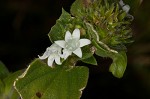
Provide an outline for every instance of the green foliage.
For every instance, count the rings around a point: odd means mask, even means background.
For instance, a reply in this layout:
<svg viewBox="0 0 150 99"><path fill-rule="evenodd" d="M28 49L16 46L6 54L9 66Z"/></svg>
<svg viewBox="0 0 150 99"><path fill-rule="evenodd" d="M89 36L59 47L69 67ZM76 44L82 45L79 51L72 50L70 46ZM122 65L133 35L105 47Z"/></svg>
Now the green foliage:
<svg viewBox="0 0 150 99"><path fill-rule="evenodd" d="M0 78L1 76L0 83L0 99L16 99L20 97L16 90L13 88L13 84L15 80L23 71L22 70L12 73L11 74L2 62L0 64L0 71L1 69L0 74Z"/></svg>
<svg viewBox="0 0 150 99"><path fill-rule="evenodd" d="M71 10L71 14L75 17L79 19L82 19L84 24L83 27L86 31L86 35L92 40L92 43L96 49L95 52L96 55L103 57L108 57L112 58L113 62L111 65L109 70L110 70L115 77L121 78L123 75L125 71L127 63L127 59L125 52L127 49L125 45L133 42L132 37L132 31L130 27L131 21L132 20L125 11L123 11L121 7L118 3L119 0L118 1L112 0L97 0L91 1L93 0L76 0L72 5Z"/></svg>
<svg viewBox="0 0 150 99"><path fill-rule="evenodd" d="M0 80L0 96L1 98L4 90L4 82L3 84L2 80Z"/></svg>
<svg viewBox="0 0 150 99"><path fill-rule="evenodd" d="M97 62L94 56L92 56L90 57L82 60L82 62L89 64L96 65L97 65Z"/></svg>
<svg viewBox="0 0 150 99"><path fill-rule="evenodd" d="M9 75L9 71L8 70L2 62L0 60L0 79L2 80Z"/></svg>
<svg viewBox="0 0 150 99"><path fill-rule="evenodd" d="M85 8L85 6L86 0L76 0L72 5L70 10L72 15L78 17L83 17L85 13L84 14Z"/></svg>
<svg viewBox="0 0 150 99"><path fill-rule="evenodd" d="M95 42L93 40L93 42L96 47L96 49L97 49L95 53L96 53L96 55L103 57L110 57L113 61L109 69L110 73L111 71L112 73L115 77L119 78L123 77L123 75L125 71L127 64L127 57L125 51L122 51L118 53L113 53L108 51L104 49Z"/></svg>
<svg viewBox="0 0 150 99"><path fill-rule="evenodd" d="M116 54L115 54L111 56L113 60L113 62L110 67L109 69L110 73L111 71L112 73L115 77L120 78L122 77L126 69L127 63L127 57L125 52L121 52Z"/></svg>
<svg viewBox="0 0 150 99"><path fill-rule="evenodd" d="M82 60L80 61L90 64L95 65L97 64L96 60L93 56L94 53L99 56L104 57L109 57L113 59L113 62L110 67L110 72L116 77L120 78L122 77L126 67L127 61L125 61L126 57L125 55L120 54L120 52L124 54L127 49L125 45L129 43L132 43L132 35L130 26L131 20L127 13L124 11L122 9L118 3L118 1L112 0L93 0L95 1L89 0L77 0L72 4L71 9L71 14L67 13L66 11L62 10L62 14L53 27L49 33L49 36L52 42L56 40L60 40L64 39L65 33L67 30L71 31L76 27L80 29L81 31L81 37L84 37L89 38L96 49L94 52L93 52L89 46L84 48L82 48L83 56Z"/></svg>
<svg viewBox="0 0 150 99"><path fill-rule="evenodd" d="M52 43L53 42L58 40L62 40L66 37L65 36L66 31L70 31L71 32L76 28L78 28L82 30L81 32L81 36L83 37L85 36L84 32L86 31L81 27L83 27L83 23L81 19L78 19L71 16L71 14L70 14L63 9L62 8L62 13L58 20L57 20L55 25L53 26L48 34L49 37Z"/></svg>
<svg viewBox="0 0 150 99"><path fill-rule="evenodd" d="M92 32L95 31L96 31L98 36L99 36L99 40L117 50L117 49L124 50L125 50L124 46L122 49L119 48L124 44L132 43L130 42L132 41L131 39L132 35L130 27L131 18L119 7L118 2L117 2L113 0L93 0L95 1L89 0L76 0L72 5L71 10L71 14L77 18L81 19L86 26L84 28L88 31L86 32L92 36L90 37L97 39L97 37L93 36L96 34ZM81 3L83 4L80 4ZM89 26L90 25L92 26Z"/></svg>
<svg viewBox="0 0 150 99"><path fill-rule="evenodd" d="M108 54L112 53L103 48L94 40L93 39L93 44L96 48L95 54L102 57L109 57L110 55Z"/></svg>
<svg viewBox="0 0 150 99"><path fill-rule="evenodd" d="M93 54L91 50L90 46L86 46L82 48L82 52L83 54L81 60L89 58L92 56L93 56Z"/></svg>
<svg viewBox="0 0 150 99"><path fill-rule="evenodd" d="M23 70L18 70L20 71L17 71L11 74L7 77L4 79L5 89L4 95L5 93L4 98L5 99L7 97L12 99L16 99L20 97L16 90L14 89L13 85L16 78L23 73Z"/></svg>
<svg viewBox="0 0 150 99"><path fill-rule="evenodd" d="M91 44L82 48L82 53L83 57L81 58L73 55L69 56L66 60L62 60L62 65L58 65L54 64L53 68L50 67L42 61L36 58L29 66L23 74L17 78L14 84L16 89L20 95L24 99L63 99L78 99L82 96L82 91L86 86L88 79L88 68L81 66L75 66L78 60L88 64L97 65L97 61L93 55L95 54L101 57L110 57L113 61L109 69L115 77L119 78L123 77L126 67L127 63L126 48L126 44L131 43L132 41L132 35L130 26L131 22L131 17L130 19L129 14L122 10L118 3L118 0L76 0L71 7L71 15L62 8L62 13L56 23L51 29L48 35L52 43L58 40L64 40L66 31L72 32L77 27L80 31L81 38L86 38L91 40ZM3 86L3 83L0 82L0 85ZM8 82L10 81L5 80ZM9 90L10 86L8 89Z"/></svg>
<svg viewBox="0 0 150 99"><path fill-rule="evenodd" d="M63 40L65 35L65 33L68 29L69 31L69 28L73 27L72 26L71 22L72 24L71 20L72 22L72 18L70 14L68 13L63 9L62 8L62 13L59 19L58 19L56 23L51 29L48 35L49 35L49 39L50 37L51 42L53 42L57 40Z"/></svg>
<svg viewBox="0 0 150 99"><path fill-rule="evenodd" d="M19 92L21 95L23 99L39 99L37 98L44 99L79 99L80 95L81 97L81 92L85 87L87 83L88 77L88 68L84 67L78 67L68 68L64 68L64 66L57 66L53 68L50 67L41 61L37 59L38 60L33 61L23 75L18 78L15 83L16 88Z"/></svg>

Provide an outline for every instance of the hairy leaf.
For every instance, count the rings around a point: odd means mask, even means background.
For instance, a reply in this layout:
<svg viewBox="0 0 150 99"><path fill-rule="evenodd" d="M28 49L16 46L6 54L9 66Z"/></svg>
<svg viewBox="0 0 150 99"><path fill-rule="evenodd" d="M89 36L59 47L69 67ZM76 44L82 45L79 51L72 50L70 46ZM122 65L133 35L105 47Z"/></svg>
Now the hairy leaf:
<svg viewBox="0 0 150 99"><path fill-rule="evenodd" d="M88 0L77 0L72 4L71 9L70 11L73 16L82 18L84 14L86 4L88 3L86 1Z"/></svg>
<svg viewBox="0 0 150 99"><path fill-rule="evenodd" d="M86 59L83 59L82 62L87 63L93 65L97 65L97 62L94 56L92 56Z"/></svg>
<svg viewBox="0 0 150 99"><path fill-rule="evenodd" d="M9 71L8 70L2 62L0 60L0 78L1 80L8 76L9 75Z"/></svg>
<svg viewBox="0 0 150 99"><path fill-rule="evenodd" d="M56 23L51 29L48 35L52 43L53 42L57 40L61 40L65 38L64 37L67 30L68 31L71 26L70 22L71 24L71 15L68 13L63 9L62 8L62 13L60 17L56 22Z"/></svg>
<svg viewBox="0 0 150 99"><path fill-rule="evenodd" d="M49 67L48 65L37 59L33 62L32 63L24 73L23 75L22 75L16 80L15 85L16 88L21 95L22 98L25 99L39 99L37 98L44 99L78 99L81 97L82 91L85 87L87 83L88 77L88 68L84 67L78 67L68 68L64 68L64 66L56 66L53 68Z"/></svg>
<svg viewBox="0 0 150 99"><path fill-rule="evenodd" d="M17 71L13 73L11 73L5 78L1 81L0 82L0 92L1 90L0 95L0 99L18 99L20 97L16 90L14 89L13 84L16 78L20 75L22 75L20 74L24 71L20 70L18 71Z"/></svg>
<svg viewBox="0 0 150 99"><path fill-rule="evenodd" d="M113 60L113 62L110 67L109 69L110 73L111 71L112 73L115 77L120 78L122 77L126 69L127 63L127 57L125 52L121 52L117 54L115 54L112 56L111 56Z"/></svg>

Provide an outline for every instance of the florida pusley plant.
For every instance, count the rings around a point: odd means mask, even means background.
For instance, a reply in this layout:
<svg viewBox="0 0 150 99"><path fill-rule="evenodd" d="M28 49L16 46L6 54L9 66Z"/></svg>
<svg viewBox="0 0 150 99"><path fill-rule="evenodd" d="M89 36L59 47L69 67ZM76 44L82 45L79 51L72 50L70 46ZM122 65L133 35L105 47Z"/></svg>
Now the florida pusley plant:
<svg viewBox="0 0 150 99"><path fill-rule="evenodd" d="M132 31L130 27L131 23L133 19L133 16L129 14L130 6L125 4L122 0L76 0L72 5L69 13L62 9L62 13L56 23L51 29L48 35L52 44L51 46L47 48L45 52L37 57L28 67L23 74L20 75L14 82L14 87L17 91L19 95L22 99L66 99L79 99L81 96L83 91L87 84L88 79L89 71L87 66L76 66L77 62L81 61L86 64L97 65L98 58L97 60L94 56L96 55L102 57L108 57L112 59L112 62L109 69L113 76L119 78L123 77L127 64L127 58L126 53L127 49L126 45L133 42L132 39Z"/></svg>

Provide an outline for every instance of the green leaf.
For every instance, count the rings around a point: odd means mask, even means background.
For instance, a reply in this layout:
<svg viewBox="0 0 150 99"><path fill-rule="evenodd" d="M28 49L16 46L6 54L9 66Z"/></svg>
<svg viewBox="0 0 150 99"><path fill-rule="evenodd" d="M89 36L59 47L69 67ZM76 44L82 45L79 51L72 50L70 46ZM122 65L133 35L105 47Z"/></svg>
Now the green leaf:
<svg viewBox="0 0 150 99"><path fill-rule="evenodd" d="M95 54L101 57L109 57L110 55L108 54L110 54L107 50L103 49L100 45L99 46L95 40L93 40L92 43L96 48Z"/></svg>
<svg viewBox="0 0 150 99"><path fill-rule="evenodd" d="M97 35L99 35L95 33L93 25L87 22L84 22L86 26L86 31L89 36L89 38L91 38L95 40L97 39Z"/></svg>
<svg viewBox="0 0 150 99"><path fill-rule="evenodd" d="M125 52L121 52L117 54L115 54L112 56L110 57L113 59L113 63L111 65L109 69L110 73L111 71L112 73L115 77L119 78L123 77L123 75L126 69L127 63L127 57Z"/></svg>
<svg viewBox="0 0 150 99"><path fill-rule="evenodd" d="M9 71L8 70L2 62L0 60L0 79L2 80L9 75Z"/></svg>
<svg viewBox="0 0 150 99"><path fill-rule="evenodd" d="M88 68L86 67L79 67L67 68L63 68L66 66L56 66L53 68L49 67L49 66L38 59L35 60L35 61L31 63L27 70L25 71L23 75L18 78L15 83L15 86L21 95L23 99L63 99L78 99L81 97L82 91L85 87L87 83L88 77Z"/></svg>
<svg viewBox="0 0 150 99"><path fill-rule="evenodd" d="M93 65L97 65L97 62L94 56L89 57L91 58L83 59L82 62Z"/></svg>
<svg viewBox="0 0 150 99"><path fill-rule="evenodd" d="M51 29L48 35L52 43L53 42L57 40L63 40L66 32L66 30L67 32L72 25L71 24L71 20L72 18L70 14L63 9L62 8L62 13L60 17L56 22L56 23Z"/></svg>
<svg viewBox="0 0 150 99"><path fill-rule="evenodd" d="M125 51L124 51L117 53L113 53L106 50L101 47L93 40L92 44L93 42L93 44L97 49L96 48L95 54L102 57L108 57L112 58L113 61L109 69L110 73L111 71L112 73L115 77L119 78L123 77L123 75L126 69L127 63L127 57Z"/></svg>
<svg viewBox="0 0 150 99"><path fill-rule="evenodd" d="M20 71L17 71L13 73L9 74L9 76L8 76L3 80L5 87L5 88L3 92L3 98L1 99L6 99L6 97L10 99L18 99L20 97L16 90L14 89L13 85L16 78L23 73L23 70L18 70Z"/></svg>
<svg viewBox="0 0 150 99"><path fill-rule="evenodd" d="M82 48L82 52L83 56L82 54L82 59L86 59L91 57L92 55L93 57L93 54L91 50L90 46L85 46Z"/></svg>
<svg viewBox="0 0 150 99"><path fill-rule="evenodd" d="M123 12L119 15L118 16L119 21L123 21L123 20L126 16L127 15L126 12Z"/></svg>
<svg viewBox="0 0 150 99"><path fill-rule="evenodd" d="M4 82L3 84L2 80L0 80L0 99L2 97L4 90Z"/></svg>
<svg viewBox="0 0 150 99"><path fill-rule="evenodd" d="M96 55L103 57L108 57L112 58L113 61L109 69L110 73L111 71L112 73L115 77L120 78L122 77L126 69L127 63L127 58L126 53L122 51L122 52L117 53L113 53L106 50L101 47L95 42L93 42L93 43L97 49L95 52Z"/></svg>
<svg viewBox="0 0 150 99"><path fill-rule="evenodd" d="M11 90L13 86L13 84L16 78L23 73L23 70L18 70L20 71L17 71L13 73L12 73L2 81L5 83L5 93L9 93Z"/></svg>
<svg viewBox="0 0 150 99"><path fill-rule="evenodd" d="M84 13L85 9L84 11L85 7L85 2L87 1L83 0L76 0L72 5L70 11L72 15L78 17L82 18L84 15Z"/></svg>

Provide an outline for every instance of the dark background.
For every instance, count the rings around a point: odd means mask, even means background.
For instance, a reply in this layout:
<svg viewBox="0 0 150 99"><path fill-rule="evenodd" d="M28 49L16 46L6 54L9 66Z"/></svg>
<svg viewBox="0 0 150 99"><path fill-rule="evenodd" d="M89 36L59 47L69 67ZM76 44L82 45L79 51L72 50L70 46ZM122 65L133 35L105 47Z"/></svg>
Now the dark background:
<svg viewBox="0 0 150 99"><path fill-rule="evenodd" d="M0 59L8 68L10 72L14 72L21 69L26 68L34 58L37 58L37 55L41 55L45 50L51 43L47 35L51 28L59 17L60 16L62 7L68 12L69 12L70 7L74 0L0 0ZM128 53L127 51L128 59L128 65L124 75L121 79L116 78L108 71L108 67L111 62L111 59L105 59L98 57L99 62L99 66L95 67L91 66L87 66L90 68L90 75L88 84L86 88L83 92L82 99L106 99L110 98L125 99L129 98L142 99L150 99L150 9L150 0L144 0L139 7L135 0L125 0L130 4L131 8L130 12L135 18L132 24L133 35L135 42L128 46Z"/></svg>

